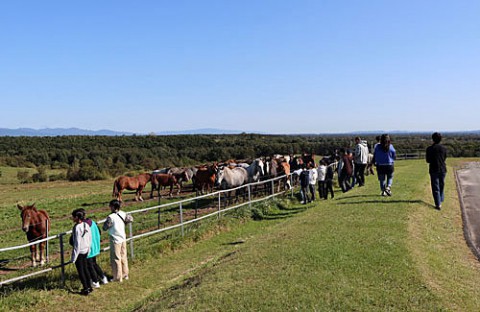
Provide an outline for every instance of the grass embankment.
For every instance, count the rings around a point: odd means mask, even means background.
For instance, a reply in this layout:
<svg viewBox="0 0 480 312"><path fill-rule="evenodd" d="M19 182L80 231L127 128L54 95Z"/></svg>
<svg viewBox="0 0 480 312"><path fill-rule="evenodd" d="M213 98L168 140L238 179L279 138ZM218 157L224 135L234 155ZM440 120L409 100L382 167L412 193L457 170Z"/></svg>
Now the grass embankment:
<svg viewBox="0 0 480 312"><path fill-rule="evenodd" d="M464 242L461 218L452 170L448 173L445 204L440 212L433 209L426 164L422 161L397 162L392 198L380 197L376 177L368 177L366 186L344 194L337 192L335 200L320 201L301 206L296 199L281 201L264 221L250 221L239 218L225 218L218 225L190 230L190 237L198 230L201 240L186 242L174 237L173 242L168 243L173 251L166 251L166 241L153 237L136 243L137 258L131 262L131 279L121 284L109 284L94 292L86 301L68 291L80 286L71 265L68 269L67 290L56 288L52 282L44 289L29 286L15 292L9 292L1 298L1 307L7 310L28 310L37 309L55 311L86 310L123 310L156 311L160 310L239 311L249 310L262 311L293 310L377 311L394 310L435 311L439 310L480 311L480 291L477 286L480 282L479 265ZM450 160L448 164L453 165L457 160Z"/></svg>

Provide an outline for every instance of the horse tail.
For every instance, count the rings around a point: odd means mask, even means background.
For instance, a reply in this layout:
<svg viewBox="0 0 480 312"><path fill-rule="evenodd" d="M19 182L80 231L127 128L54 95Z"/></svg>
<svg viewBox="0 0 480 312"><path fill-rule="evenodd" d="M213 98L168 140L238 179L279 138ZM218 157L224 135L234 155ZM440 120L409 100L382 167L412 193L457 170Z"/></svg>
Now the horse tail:
<svg viewBox="0 0 480 312"><path fill-rule="evenodd" d="M114 181L113 190L112 196L114 197L118 197L118 192L119 194L118 187L118 179Z"/></svg>

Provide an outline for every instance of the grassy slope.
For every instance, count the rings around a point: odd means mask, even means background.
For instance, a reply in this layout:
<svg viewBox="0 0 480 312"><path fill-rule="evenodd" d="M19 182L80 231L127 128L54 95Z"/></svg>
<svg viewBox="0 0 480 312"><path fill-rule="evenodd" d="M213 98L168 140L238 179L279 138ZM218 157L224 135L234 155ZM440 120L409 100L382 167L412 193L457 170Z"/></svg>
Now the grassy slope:
<svg viewBox="0 0 480 312"><path fill-rule="evenodd" d="M360 311L385 310L442 310L477 311L480 307L478 285L480 281L479 265L472 256L463 239L461 220L452 169L447 177L447 199L441 212L432 209L426 166L422 161L398 162L393 190L394 196L390 198L380 198L376 177L369 177L366 186L344 194L337 193L337 199L307 205L307 210L296 201L289 203L269 219L261 222L247 222L238 226L229 221L222 224L230 230L219 229L210 233L211 237L174 252L165 252L160 239L153 238L136 243L137 248L146 250L131 264L131 280L121 284L109 284L94 292L88 301L99 310L131 310L137 308L142 311L173 310L316 310L356 310ZM79 296L55 287L53 282L47 291L29 288L2 297L0 303L5 310L30 310L34 307L54 311L69 311L79 308ZM72 279L67 280L67 289L80 287L71 266L67 269ZM78 310L92 310L83 306Z"/></svg>

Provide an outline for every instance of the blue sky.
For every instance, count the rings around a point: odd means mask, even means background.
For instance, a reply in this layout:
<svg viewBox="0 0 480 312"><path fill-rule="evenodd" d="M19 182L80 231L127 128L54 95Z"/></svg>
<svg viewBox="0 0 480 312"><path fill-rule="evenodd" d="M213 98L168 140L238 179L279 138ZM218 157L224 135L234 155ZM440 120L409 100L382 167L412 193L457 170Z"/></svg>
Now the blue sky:
<svg viewBox="0 0 480 312"><path fill-rule="evenodd" d="M49 1L3 1L0 5L0 128L41 128L74 127L93 130L104 129L142 133L208 128L271 133L323 133L383 130L454 131L480 129L480 1L321 1L248 0L240 1Z"/></svg>

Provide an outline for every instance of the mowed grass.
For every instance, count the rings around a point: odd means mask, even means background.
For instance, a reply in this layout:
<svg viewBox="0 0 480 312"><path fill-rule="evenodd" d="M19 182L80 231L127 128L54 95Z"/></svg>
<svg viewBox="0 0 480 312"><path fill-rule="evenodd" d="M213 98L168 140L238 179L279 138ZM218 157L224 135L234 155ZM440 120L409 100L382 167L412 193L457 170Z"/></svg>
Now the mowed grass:
<svg viewBox="0 0 480 312"><path fill-rule="evenodd" d="M71 291L80 287L73 266L69 266L66 290L57 286L58 273L49 274L43 287L41 280L36 280L34 286L27 283L6 289L0 300L0 306L5 310L88 311L92 309L111 311L163 311L168 310L217 311L440 311L480 311L480 267L464 241L460 211L452 167L447 178L446 201L441 212L433 209L429 185L428 169L424 161L397 161L392 197L381 197L376 176L368 177L366 186L343 194L337 191L335 200L320 201L301 206L297 198L272 201L269 207L263 205L258 209L269 210L270 214L263 221L253 221L237 215L209 221L188 229L185 241L177 233L173 233L168 241L162 237L151 237L135 243L136 259L130 263L131 277L127 282L106 285L92 294L84 305L85 300ZM107 256L102 254L100 259L108 273ZM450 159L449 166L456 165L462 160Z"/></svg>

